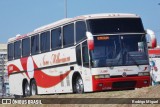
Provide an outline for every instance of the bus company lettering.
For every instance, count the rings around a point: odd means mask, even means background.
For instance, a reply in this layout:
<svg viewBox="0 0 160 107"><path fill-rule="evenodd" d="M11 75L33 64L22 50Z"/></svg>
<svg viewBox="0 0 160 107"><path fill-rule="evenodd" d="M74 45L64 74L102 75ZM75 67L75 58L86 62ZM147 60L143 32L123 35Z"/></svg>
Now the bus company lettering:
<svg viewBox="0 0 160 107"><path fill-rule="evenodd" d="M101 70L100 73L107 73L109 71L107 70Z"/></svg>
<svg viewBox="0 0 160 107"><path fill-rule="evenodd" d="M63 63L68 62L70 61L70 57L68 57L60 58L60 53L56 54L52 54L51 61L52 59L51 64Z"/></svg>
<svg viewBox="0 0 160 107"><path fill-rule="evenodd" d="M127 72L131 71L132 72L134 70L126 69L119 69L118 72L125 72L123 71Z"/></svg>
<svg viewBox="0 0 160 107"><path fill-rule="evenodd" d="M49 60L46 60L45 57L47 55L44 55L43 60L43 66L45 66L49 65Z"/></svg>
<svg viewBox="0 0 160 107"><path fill-rule="evenodd" d="M70 57L62 57L64 58L60 57L60 53L57 54L52 54L50 59L49 60L45 60L45 55L43 58L43 65L45 66L50 64L53 65L51 64L56 64L68 62L70 61Z"/></svg>

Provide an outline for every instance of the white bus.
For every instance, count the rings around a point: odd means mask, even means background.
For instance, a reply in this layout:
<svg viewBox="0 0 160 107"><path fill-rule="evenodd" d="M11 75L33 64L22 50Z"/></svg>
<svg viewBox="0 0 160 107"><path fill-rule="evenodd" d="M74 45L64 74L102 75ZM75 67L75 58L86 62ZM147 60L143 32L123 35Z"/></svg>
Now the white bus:
<svg viewBox="0 0 160 107"><path fill-rule="evenodd" d="M18 35L15 37L8 40L8 68L10 91L11 94L26 96L40 94L69 93L74 93L93 92L97 91L108 90L138 88L149 86L150 82L150 70L148 56L148 51L144 28L140 17L136 15L132 14L120 14L114 13L112 14L100 14L86 15L73 18L69 18L61 20L57 22L41 27L37 29L32 32L25 35Z"/></svg>
<svg viewBox="0 0 160 107"><path fill-rule="evenodd" d="M157 45L157 41L156 36L153 30L149 29L147 29L146 32L149 36L151 38L147 38L148 42L149 40L148 45L149 50L148 48L148 50L150 63L151 69L150 73L151 81L151 85L159 85L160 83L160 65L159 67L160 63L160 47L158 46Z"/></svg>
<svg viewBox="0 0 160 107"><path fill-rule="evenodd" d="M151 75L152 85L159 85L160 83L160 65L159 67L160 63L160 48L156 47L158 48L149 49L149 53L150 61L151 69L150 73Z"/></svg>

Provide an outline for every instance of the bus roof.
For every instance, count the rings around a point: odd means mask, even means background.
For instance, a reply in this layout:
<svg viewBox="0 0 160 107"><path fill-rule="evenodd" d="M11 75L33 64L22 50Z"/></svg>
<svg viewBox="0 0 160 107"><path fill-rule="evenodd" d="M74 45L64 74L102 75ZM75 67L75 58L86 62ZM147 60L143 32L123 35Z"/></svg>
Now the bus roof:
<svg viewBox="0 0 160 107"><path fill-rule="evenodd" d="M72 18L67 18L54 22L50 24L45 25L36 29L33 31L29 33L24 35L19 35L21 34L15 35L17 36L9 39L8 38L8 42L11 42L19 40L35 34L37 34L44 31L48 30L52 28L57 27L61 25L65 25L64 24L78 20L86 20L90 19L105 18L139 18L139 16L135 14L119 13L104 13L102 14L95 14L85 15L79 16Z"/></svg>

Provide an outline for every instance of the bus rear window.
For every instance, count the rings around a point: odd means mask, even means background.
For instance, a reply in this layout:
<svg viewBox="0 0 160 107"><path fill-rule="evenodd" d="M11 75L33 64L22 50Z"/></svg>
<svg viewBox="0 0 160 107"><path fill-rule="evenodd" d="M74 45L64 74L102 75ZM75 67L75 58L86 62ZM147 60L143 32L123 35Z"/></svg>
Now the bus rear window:
<svg viewBox="0 0 160 107"><path fill-rule="evenodd" d="M121 33L144 33L144 30L141 19L139 18L104 18L106 19L102 18L104 19L92 19L88 20L89 29L91 33L95 35L100 34L106 34Z"/></svg>

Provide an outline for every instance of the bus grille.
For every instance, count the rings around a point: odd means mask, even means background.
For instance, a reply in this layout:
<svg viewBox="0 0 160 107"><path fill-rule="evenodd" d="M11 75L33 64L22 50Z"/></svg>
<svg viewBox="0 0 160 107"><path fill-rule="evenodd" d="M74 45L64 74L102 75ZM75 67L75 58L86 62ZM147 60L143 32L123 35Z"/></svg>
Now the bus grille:
<svg viewBox="0 0 160 107"><path fill-rule="evenodd" d="M136 84L136 81L124 81L122 82L114 82L112 85L113 88L134 88Z"/></svg>

